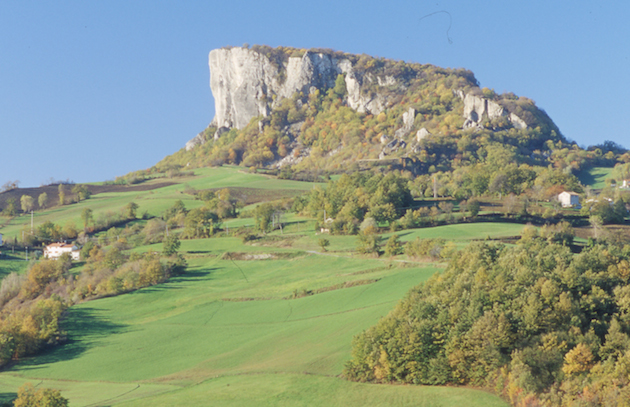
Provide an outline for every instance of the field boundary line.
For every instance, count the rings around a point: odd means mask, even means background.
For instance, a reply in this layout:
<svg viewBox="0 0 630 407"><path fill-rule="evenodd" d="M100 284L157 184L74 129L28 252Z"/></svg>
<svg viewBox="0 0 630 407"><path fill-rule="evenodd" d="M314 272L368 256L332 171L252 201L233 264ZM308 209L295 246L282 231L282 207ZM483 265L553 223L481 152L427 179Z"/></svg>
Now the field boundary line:
<svg viewBox="0 0 630 407"><path fill-rule="evenodd" d="M122 393L114 397L96 402L85 406L83 407L87 407L98 406L102 404L100 403L106 403L112 400L114 400L132 392L140 388L140 384L136 384L138 385L134 388L128 391Z"/></svg>

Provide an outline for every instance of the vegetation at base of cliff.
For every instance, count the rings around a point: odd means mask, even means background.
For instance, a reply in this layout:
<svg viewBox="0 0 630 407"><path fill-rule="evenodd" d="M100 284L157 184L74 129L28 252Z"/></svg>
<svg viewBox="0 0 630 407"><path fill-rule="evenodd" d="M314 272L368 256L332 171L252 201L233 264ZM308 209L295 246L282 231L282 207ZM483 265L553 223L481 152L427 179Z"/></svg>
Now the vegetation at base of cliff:
<svg viewBox="0 0 630 407"><path fill-rule="evenodd" d="M185 168L235 164L253 169L280 166L279 175L283 178L315 180L322 173L344 173L373 168L392 168L403 169L422 179L419 184L430 185L437 179L439 195L463 199L486 194L521 194L534 184L539 188L556 187L555 195L562 189L581 192L582 188L575 175L594 166L627 166L630 161L630 153L619 145L609 142L583 149L563 137L551 119L529 99L509 93L499 95L489 88L480 89L472 72L461 69L445 69L433 66L318 49L309 51L351 61L355 73L361 80L361 94L368 99L380 99L385 104L379 114L360 113L349 106L345 75L339 75L333 87L317 89L308 95L297 93L276 103L267 117L256 117L243 129L221 129L215 141L216 127L209 127L200 134L206 142L188 151L182 150L164 159L153 168L128 175L132 179L140 179L161 174L176 174ZM529 127L521 129L513 126L505 115L494 119L485 118L471 128L464 128L464 102L460 95L475 95L488 102L496 103L507 112L517 115ZM265 55L281 67L285 65L290 57L302 56L308 51L287 47L252 46L254 50ZM415 118L404 125L402 116L411 108ZM619 168L617 180L629 172ZM416 133L426 130L421 136Z"/></svg>
<svg viewBox="0 0 630 407"><path fill-rule="evenodd" d="M457 154L464 155L463 161L479 162L485 154L479 147L492 143L510 144L520 149L519 154L529 156L533 151L546 149L544 141L564 141L552 121L527 98L516 98L513 94L499 95L488 89L479 89L472 72L461 69L445 69L433 66L328 51L335 57L349 59L363 78L361 88L368 98L381 97L386 105L384 110L377 114L359 113L348 106L344 75L339 75L334 87L318 89L309 95L299 93L277 104L268 117L255 117L247 127L241 130L232 129L214 141L214 127L201 133L208 142L190 151L181 151L165 159L156 166L155 171L165 171L176 166L201 166L228 163L260 167L291 155L296 159L304 155L309 157L297 164L296 169L316 167L339 171L345 163L359 159L377 159L382 148L383 137L390 141L402 126L402 114L410 108L415 109L416 115L411 127L401 140L414 148L403 148L391 154L394 158L404 156L413 159L420 173L438 165L451 169L449 163ZM509 111L518 112L532 128L524 130L512 129L506 119L484 123L485 131L478 134L463 129L463 102L456 92L468 92L500 102ZM283 61L297 50L286 48L255 48L275 61ZM416 142L415 132L424 127L432 136ZM465 135L468 139L458 145L458 140ZM384 82L379 78L391 78Z"/></svg>
<svg viewBox="0 0 630 407"><path fill-rule="evenodd" d="M386 383L395 382L421 384L468 384L492 388L515 405L602 405L627 405L630 395L630 247L598 244L575 256L564 246L533 237L519 246L509 247L500 244L474 243L453 257L447 269L411 291L386 318L354 339L352 357L346 366L345 375L352 380Z"/></svg>

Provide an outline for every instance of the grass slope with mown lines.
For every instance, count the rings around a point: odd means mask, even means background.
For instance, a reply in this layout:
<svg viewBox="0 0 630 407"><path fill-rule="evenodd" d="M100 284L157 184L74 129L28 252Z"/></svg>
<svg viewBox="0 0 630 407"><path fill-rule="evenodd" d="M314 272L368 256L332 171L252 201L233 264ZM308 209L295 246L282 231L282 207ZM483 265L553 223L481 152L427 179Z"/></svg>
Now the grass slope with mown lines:
<svg viewBox="0 0 630 407"><path fill-rule="evenodd" d="M339 377L350 354L352 338L388 314L407 292L439 269L430 263L403 263L381 258L369 258L355 255L356 236L325 236L330 240L329 253L322 253L313 221L288 213L283 233L277 231L245 244L237 236L182 241L180 251L190 264L185 274L162 284L119 296L85 302L70 308L62 325L69 338L64 345L18 363L0 375L0 400L10 400L25 381L38 386L59 388L73 406L260 405L345 405L444 406L461 405L464 399L469 405L505 405L498 397L472 389L402 386L378 386L348 382ZM96 214L118 210L132 200L140 205L139 213L146 211L155 216L181 198L189 209L203 204L183 192L186 185L198 189L230 187L255 188L273 193L274 189L307 190L317 184L278 180L228 167L195 170L195 175L176 180L182 183L145 191L111 192L95 195L89 200L36 213L35 225L46 219L62 225L70 219L80 226L80 211L89 206ZM442 237L463 242L467 240L516 234L523 226L507 224L485 224L481 227L464 224L397 232L403 241L429 237ZM24 216L13 219L2 233L18 233L30 219ZM162 251L161 243L134 248L137 252ZM235 226L254 221L248 218L229 221ZM19 270L23 263L16 261L3 263ZM253 256L271 257L265 260L245 260Z"/></svg>
<svg viewBox="0 0 630 407"><path fill-rule="evenodd" d="M0 376L0 383L8 377L11 381L63 380L73 406L90 405L77 395L81 393L81 387L104 385L97 392L103 400L112 399L111 405L117 405L120 389L110 383L178 386L145 389L156 392L156 396L134 398L134 405L182 405L195 402L203 393L209 405L222 405L223 395L215 389L213 377L249 374L251 391L232 399L235 405L245 405L258 398L258 392L266 394L288 378L295 389L277 399L271 396L262 400L263 405L286 405L280 400L286 398L288 403L311 403L324 406L334 396L318 388L323 382L338 389L336 398L349 405L363 405L362 391L356 390L356 401L347 392L359 385L329 376L338 376L349 357L352 337L373 324L392 309L394 305L409 289L430 276L436 269L423 267L384 267L382 260L325 256L311 254L287 260L235 261L203 258L191 259L190 272L167 283L120 296L93 301L73 307L64 325L69 334L69 343L38 357L26 360ZM295 287L314 288L366 277L379 278L376 283L330 291L315 295L288 300ZM250 248L233 238L183 242L198 250L203 243L212 255L228 247L242 252ZM400 405L406 405L417 396L422 400L422 389L435 393L433 388L419 388L404 396L399 394ZM224 297L240 296L244 293L272 299L255 301L221 301ZM313 394L302 401L291 397L309 389ZM393 392L404 387L392 386Z"/></svg>
<svg viewBox="0 0 630 407"><path fill-rule="evenodd" d="M100 381L96 382L82 381L52 380L41 380L37 379L29 380L8 374L1 374L0 379L0 403L7 403L17 397L17 389L26 381L30 382L35 388L52 388L60 390L63 396L71 401L70 406L104 406L135 399L151 397L161 393L168 392L179 389L179 387L161 384L141 383L115 383Z"/></svg>
<svg viewBox="0 0 630 407"><path fill-rule="evenodd" d="M475 240L488 238L497 238L520 235L525 225L521 224L509 223L487 222L489 223L469 223L448 225L437 227L408 230L400 233L402 242L412 240L418 237L422 239L429 238L443 238L446 240Z"/></svg>
<svg viewBox="0 0 630 407"><path fill-rule="evenodd" d="M376 283L332 291L293 300L275 299L260 301L221 301L224 296L237 295L244 289L253 296L264 296L276 293L279 298L290 295L292 285L307 285L313 271L324 268L331 259L322 256L321 260L304 259L295 264L296 268L273 272L275 261L248 262L253 265L262 263L260 270L246 267L243 271L249 276L247 282L232 262L220 261L207 267L193 267L191 273L168 283L134 292L126 295L89 302L72 308L65 328L70 334L70 343L43 356L26 361L15 368L14 372L37 378L62 378L74 380L130 381L159 379L177 383L179 373L193 369L196 380L218 374L272 370L338 374L349 354L351 337L366 328L388 312L407 290L433 273L433 269L413 268L396 268ZM303 275L304 279L281 290L268 285L265 276L271 273ZM339 276L337 282L345 281L347 276ZM261 287L258 292L248 286ZM321 364L328 357L329 362Z"/></svg>
<svg viewBox="0 0 630 407"><path fill-rule="evenodd" d="M495 396L482 391L460 388L434 386L433 387L376 385L351 382L335 377L289 374L261 374L253 375L227 376L209 380L194 386L144 399L121 404L126 407L152 406L157 407L173 407L197 405L212 406L241 407L258 406L262 407L279 406L293 407L306 406L311 407L348 406L395 407L458 407L463 406L478 407L503 407L507 405Z"/></svg>

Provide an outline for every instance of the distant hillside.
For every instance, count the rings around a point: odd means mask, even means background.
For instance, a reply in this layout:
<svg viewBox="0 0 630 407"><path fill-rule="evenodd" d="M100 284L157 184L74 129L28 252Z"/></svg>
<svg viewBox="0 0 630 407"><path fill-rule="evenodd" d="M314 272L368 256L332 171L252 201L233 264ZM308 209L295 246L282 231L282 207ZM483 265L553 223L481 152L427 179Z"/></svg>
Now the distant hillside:
<svg viewBox="0 0 630 407"><path fill-rule="evenodd" d="M281 47L255 46L251 48L223 48L210 52L211 89L215 100L216 114L209 127L186 144L186 148L167 158L156 166L161 169L173 166L201 166L231 163L247 166L276 168L290 166L297 170L316 168L338 172L357 160L404 160L417 174L437 169L452 169L452 159L471 162L481 161L486 154L484 147L493 142L515 146L524 158L536 153L543 158L547 140L565 142L554 122L529 99L509 93L500 95L487 88L480 89L472 71L446 68L318 49L309 50Z"/></svg>

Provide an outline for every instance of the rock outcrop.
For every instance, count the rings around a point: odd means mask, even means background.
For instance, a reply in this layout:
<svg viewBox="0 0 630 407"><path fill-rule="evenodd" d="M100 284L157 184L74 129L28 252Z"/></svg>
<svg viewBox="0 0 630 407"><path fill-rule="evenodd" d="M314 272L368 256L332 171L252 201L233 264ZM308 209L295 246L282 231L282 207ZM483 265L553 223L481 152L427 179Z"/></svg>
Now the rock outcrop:
<svg viewBox="0 0 630 407"><path fill-rule="evenodd" d="M240 129L246 126L251 118L260 115L266 116L269 112L270 107L268 101L270 90L278 87L277 81L278 69L272 65L268 58L263 55L246 48L232 48L212 50L209 55L209 63L211 76L210 85L215 102L215 115L212 124L218 128L224 127L228 128L235 127Z"/></svg>
<svg viewBox="0 0 630 407"><path fill-rule="evenodd" d="M403 126L395 132L395 137L401 139L405 137L410 134L413 126L415 117L416 111L415 109L410 107L407 112L403 113L402 117L403 121Z"/></svg>
<svg viewBox="0 0 630 407"><path fill-rule="evenodd" d="M219 162L229 155L232 161L243 161L249 164L281 166L299 163L312 151L318 154L317 160L331 157L340 149L327 140L324 151L312 145L320 130L312 132L313 112L324 112L326 104L336 106L336 98L344 93L343 105L365 115L356 115L359 120L374 118L377 124L363 134L327 132L343 146L364 141L380 143L378 150L363 151L361 155L369 157L379 150L379 157L409 157L430 145L424 139L455 135L461 129L500 131L511 128L524 129L542 126L543 131L558 130L543 110L537 109L532 101L512 95L489 95L486 89L482 90L471 72L389 60L326 50L306 50L284 47L274 48L256 46L215 49L209 53L210 85L215 102L215 115L209 127L186 144L186 151L209 142L214 146L225 147L222 143L214 144L211 139L218 140L232 129L243 129L255 118L259 118L257 130L231 133L237 138L246 134L247 142L237 141L240 151L216 152ZM282 136L265 141L265 151L250 151L249 140L270 136L265 130L268 125ZM312 104L311 94L318 92L323 96L332 88L334 92L320 99L323 106ZM452 119L451 112L464 117L463 126ZM287 114L287 106L281 106L284 100L293 98L291 109ZM301 132L309 132L308 139L300 137ZM436 89L431 82L442 81ZM461 100L452 100L455 94Z"/></svg>
<svg viewBox="0 0 630 407"><path fill-rule="evenodd" d="M427 129L423 127L416 133L416 141L419 142L431 134Z"/></svg>
<svg viewBox="0 0 630 407"><path fill-rule="evenodd" d="M289 57L287 62L281 66L272 62L267 56L248 48L225 48L211 51L209 55L209 64L211 75L210 85L215 101L215 116L211 125L218 127L243 129L252 118L260 115L265 116L284 99L292 97L297 91L307 95L315 89L324 89L333 87L339 74L344 74L349 106L357 111L378 114L386 108L387 98L378 94L370 94L361 91L364 79L371 82L376 80L379 86L396 86L396 81L394 77L374 78L369 75L364 78L354 70L351 62L346 59L340 59L328 54L306 51L302 57Z"/></svg>
<svg viewBox="0 0 630 407"><path fill-rule="evenodd" d="M379 159L384 159L386 156L406 147L407 143L404 139L411 133L414 123L416 112L414 108L410 107L402 116L403 126L395 131L393 140L389 141L387 136L383 135L380 139L381 143L385 144L379 155Z"/></svg>
<svg viewBox="0 0 630 407"><path fill-rule="evenodd" d="M463 91L459 91L458 95L464 102L464 108L463 115L465 119L463 128L473 128L481 126L483 119L493 120L502 117L506 117L513 126L519 129L523 129L527 128L526 122L513 113L509 112L497 102L478 96L469 93L465 95Z"/></svg>
<svg viewBox="0 0 630 407"><path fill-rule="evenodd" d="M194 148L199 145L203 145L206 141L204 137L203 132L202 132L198 134L193 138L186 143L185 146L186 151L188 151Z"/></svg>
<svg viewBox="0 0 630 407"><path fill-rule="evenodd" d="M348 94L348 106L361 113L368 113L377 114L386 109L387 98L380 94L369 94L361 91L364 80L371 83L375 80L372 75L365 75L363 79L355 72L350 63L346 59L347 63L341 64L342 70L345 74L346 89ZM383 79L377 76L377 83L381 86L391 86L396 84L394 78L390 76Z"/></svg>

